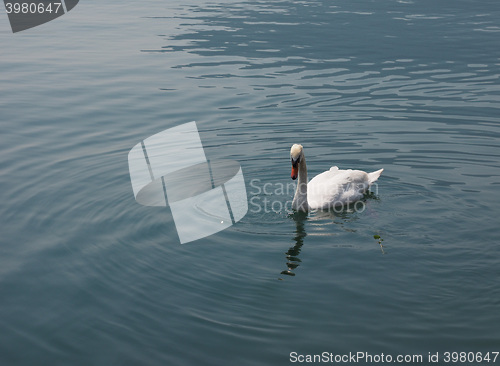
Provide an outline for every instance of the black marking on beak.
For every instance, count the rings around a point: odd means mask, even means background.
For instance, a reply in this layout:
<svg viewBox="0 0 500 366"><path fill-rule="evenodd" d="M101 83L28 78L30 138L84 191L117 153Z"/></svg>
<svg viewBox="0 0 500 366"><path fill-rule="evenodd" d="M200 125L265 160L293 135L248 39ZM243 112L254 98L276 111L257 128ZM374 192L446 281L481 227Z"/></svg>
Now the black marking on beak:
<svg viewBox="0 0 500 366"><path fill-rule="evenodd" d="M291 160L292 166L295 168L297 168L298 164L300 164L300 160L301 156L299 154L299 156L295 161L292 157Z"/></svg>

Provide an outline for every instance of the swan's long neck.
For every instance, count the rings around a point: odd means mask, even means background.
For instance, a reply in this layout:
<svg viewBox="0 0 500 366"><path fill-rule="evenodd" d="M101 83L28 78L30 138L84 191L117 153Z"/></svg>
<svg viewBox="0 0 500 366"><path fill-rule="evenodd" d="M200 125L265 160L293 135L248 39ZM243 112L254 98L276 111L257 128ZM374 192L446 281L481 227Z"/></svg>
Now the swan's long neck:
<svg viewBox="0 0 500 366"><path fill-rule="evenodd" d="M298 180L294 198L292 202L292 208L298 211L308 211L307 194L307 170L305 157L306 156L302 155L299 165L298 174Z"/></svg>

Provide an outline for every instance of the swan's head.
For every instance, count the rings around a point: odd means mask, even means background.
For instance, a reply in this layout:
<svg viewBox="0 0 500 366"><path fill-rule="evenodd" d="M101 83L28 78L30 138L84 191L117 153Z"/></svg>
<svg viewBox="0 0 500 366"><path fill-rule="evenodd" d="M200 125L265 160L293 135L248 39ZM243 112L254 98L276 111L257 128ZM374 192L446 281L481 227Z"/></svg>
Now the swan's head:
<svg viewBox="0 0 500 366"><path fill-rule="evenodd" d="M293 180L297 179L298 175L299 164L303 158L303 149L302 145L296 144L294 144L291 148L290 154L292 166L291 177Z"/></svg>

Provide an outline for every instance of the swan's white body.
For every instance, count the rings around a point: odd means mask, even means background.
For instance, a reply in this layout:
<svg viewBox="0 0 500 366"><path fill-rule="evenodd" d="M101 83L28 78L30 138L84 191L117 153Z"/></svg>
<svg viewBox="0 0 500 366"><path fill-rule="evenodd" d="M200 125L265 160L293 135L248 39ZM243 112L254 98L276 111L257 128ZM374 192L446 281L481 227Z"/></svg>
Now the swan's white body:
<svg viewBox="0 0 500 366"><path fill-rule="evenodd" d="M292 171L292 179L298 178L298 182L292 206L295 210L302 211L307 211L310 209L326 209L341 206L345 206L355 202L362 198L367 189L377 180L384 169L369 173L358 170L342 170L335 166L324 172L316 176L307 183L307 169L302 145L294 144L291 149Z"/></svg>

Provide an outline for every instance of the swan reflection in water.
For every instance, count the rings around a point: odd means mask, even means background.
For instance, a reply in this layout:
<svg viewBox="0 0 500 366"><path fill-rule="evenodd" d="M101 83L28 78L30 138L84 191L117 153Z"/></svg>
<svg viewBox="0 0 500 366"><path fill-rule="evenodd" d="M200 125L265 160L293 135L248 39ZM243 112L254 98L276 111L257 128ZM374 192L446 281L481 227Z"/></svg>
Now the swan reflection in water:
<svg viewBox="0 0 500 366"><path fill-rule="evenodd" d="M310 217L307 212L295 211L288 216L295 221L296 228L294 238L293 236L294 245L290 247L286 253L286 263L287 269L281 272L282 275L295 276L294 270L300 265L301 261L299 257L304 240L307 235L305 228L305 224L307 220L318 222L328 218L326 223L324 222L318 225L323 225L325 224L330 225L333 223L339 224L345 231L352 231L344 227L343 228L343 223L353 219L352 212L344 212L338 213L331 210L316 210ZM339 222L334 219L339 218L343 219Z"/></svg>
<svg viewBox="0 0 500 366"><path fill-rule="evenodd" d="M286 252L286 263L287 269L281 272L282 275L295 276L294 270L300 266L301 260L299 257L305 239L307 235L305 227L306 222L309 221L309 226L316 228L328 226L338 227L347 232L356 232L356 230L348 227L349 223L359 220L358 214L363 212L364 209L359 212L355 205L351 205L346 209L339 211L333 209L327 210L316 210L310 213L299 211L295 211L289 214L289 218L294 220L296 227L293 239L294 244ZM376 195L372 192L366 192L364 199L378 199ZM377 239L383 254L385 254L382 244L383 239L378 236ZM337 244L336 247L350 247L350 244L340 245ZM328 228L329 233L327 235L336 235L336 233ZM335 224L338 226L331 226ZM326 234L322 233L321 236Z"/></svg>
<svg viewBox="0 0 500 366"><path fill-rule="evenodd" d="M293 239L295 243L292 247L290 247L286 253L287 264L286 264L288 269L281 272L281 274L291 276L295 276L293 270L299 266L301 261L298 256L301 250L304 240L307 235L305 231L304 224L307 219L308 214L305 212L299 212L301 211L290 214L290 217L294 219L296 226L295 235Z"/></svg>

